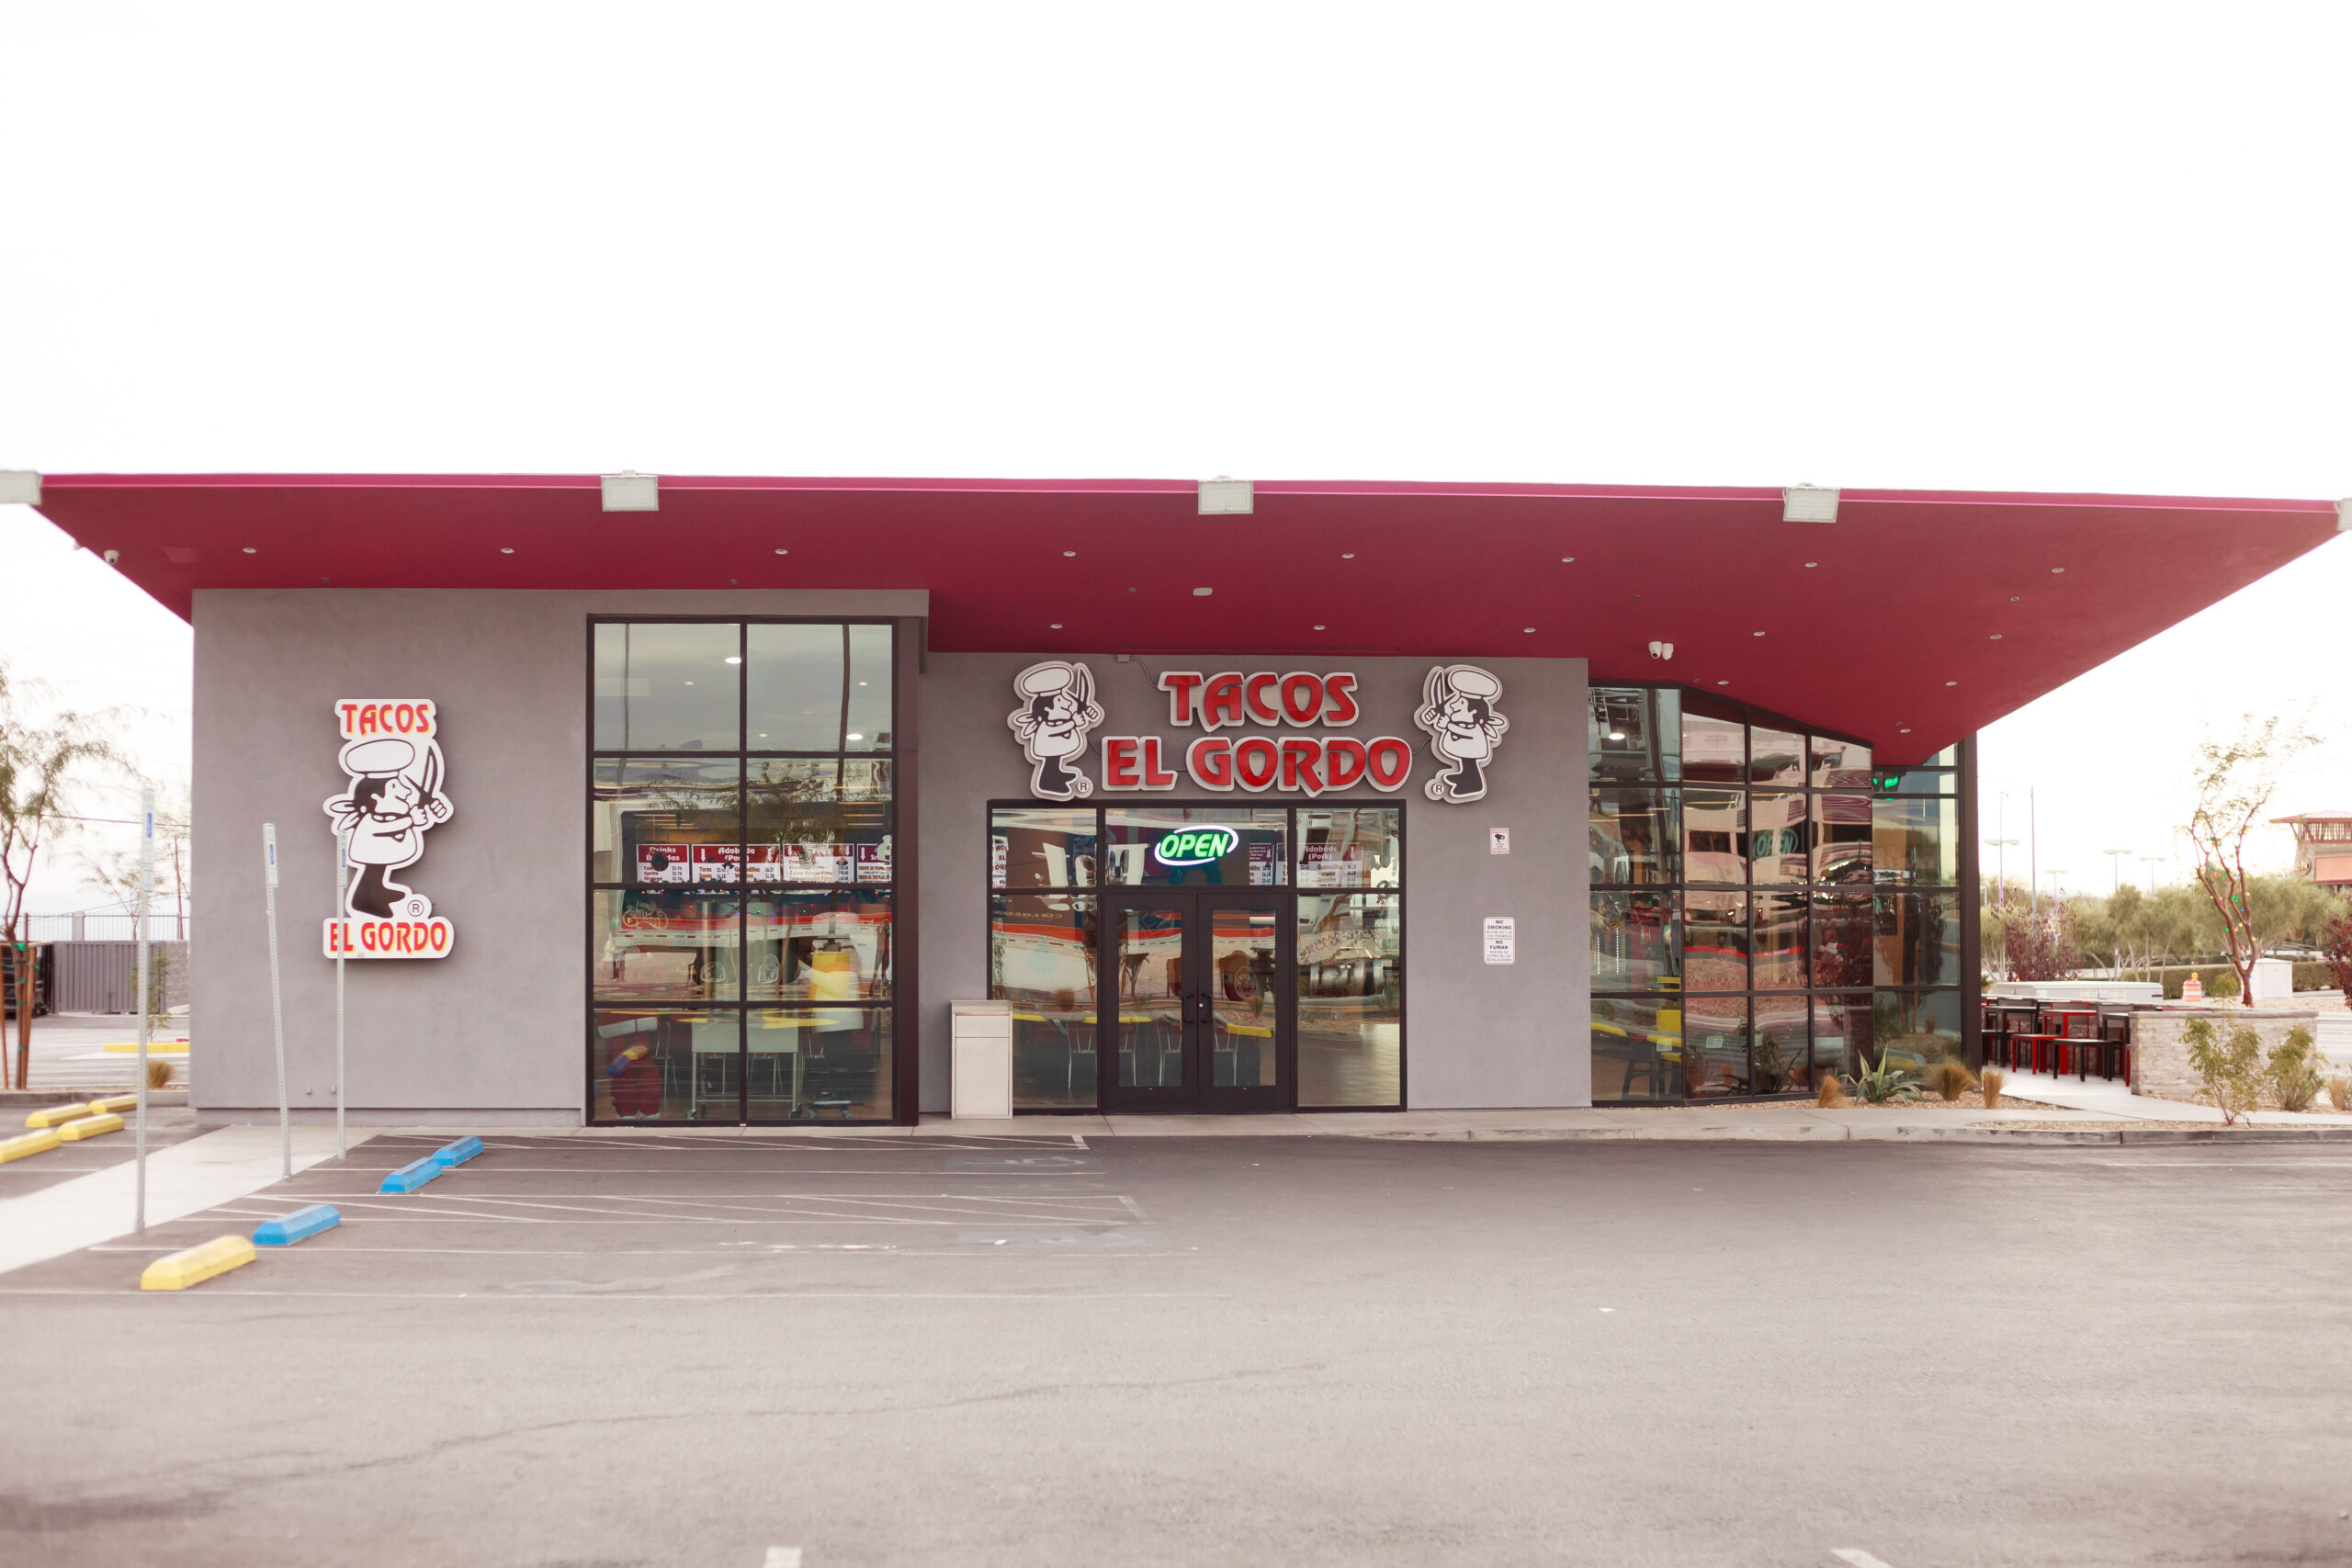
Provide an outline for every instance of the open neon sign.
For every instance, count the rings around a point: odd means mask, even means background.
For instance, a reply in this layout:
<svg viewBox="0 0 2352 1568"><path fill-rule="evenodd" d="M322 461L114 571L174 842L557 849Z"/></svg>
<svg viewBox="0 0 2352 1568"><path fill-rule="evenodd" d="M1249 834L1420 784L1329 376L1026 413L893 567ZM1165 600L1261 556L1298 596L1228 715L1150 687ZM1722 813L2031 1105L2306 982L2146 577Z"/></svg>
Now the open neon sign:
<svg viewBox="0 0 2352 1568"><path fill-rule="evenodd" d="M1177 831L1162 835L1153 845L1152 858L1165 867L1181 868L1212 864L1231 853L1239 845L1240 834L1229 827L1209 827Z"/></svg>

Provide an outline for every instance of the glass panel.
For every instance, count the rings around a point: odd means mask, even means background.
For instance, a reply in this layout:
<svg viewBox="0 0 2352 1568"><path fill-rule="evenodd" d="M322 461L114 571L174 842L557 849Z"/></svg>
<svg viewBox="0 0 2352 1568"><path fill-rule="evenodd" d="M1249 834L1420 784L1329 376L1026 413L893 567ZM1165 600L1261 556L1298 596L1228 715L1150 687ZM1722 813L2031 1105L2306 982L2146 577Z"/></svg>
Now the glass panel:
<svg viewBox="0 0 2352 1568"><path fill-rule="evenodd" d="M1812 782L1815 787L1861 790L1871 788L1870 749L1855 743L1817 736L1811 738Z"/></svg>
<svg viewBox="0 0 2352 1568"><path fill-rule="evenodd" d="M1704 717L1684 713L1681 723L1682 776L1688 781L1739 783L1746 777L1745 726L1737 721Z"/></svg>
<svg viewBox="0 0 2352 1568"><path fill-rule="evenodd" d="M736 897L673 892L605 890L593 893L591 912L594 996L617 999L732 1000L741 998L739 901Z"/></svg>
<svg viewBox="0 0 2352 1568"><path fill-rule="evenodd" d="M1811 1089L1815 1085L1807 1040L1809 1024L1807 998L1804 995L1758 996L1753 1001L1753 1043L1751 1051L1751 1086L1756 1094L1780 1094Z"/></svg>
<svg viewBox="0 0 2352 1568"><path fill-rule="evenodd" d="M1751 880L1758 885L1802 885L1810 880L1808 797L1803 794L1757 791L1748 796L1748 832Z"/></svg>
<svg viewBox="0 0 2352 1568"><path fill-rule="evenodd" d="M1749 760L1747 778L1753 784L1801 784L1804 782L1807 758L1805 739L1801 735L1758 727L1751 729L1749 737Z"/></svg>
<svg viewBox="0 0 2352 1568"><path fill-rule="evenodd" d="M1692 789L1684 791L1684 879L1690 883L1742 885L1746 882L1746 796L1744 792Z"/></svg>
<svg viewBox="0 0 2352 1568"><path fill-rule="evenodd" d="M1958 768L1960 748L1955 744L1942 750L1927 760L1928 765L1946 768Z"/></svg>
<svg viewBox="0 0 2352 1568"><path fill-rule="evenodd" d="M594 628L594 750L733 750L737 749L741 631L735 624L599 623Z"/></svg>
<svg viewBox="0 0 2352 1568"><path fill-rule="evenodd" d="M1209 1012L1210 1084L1220 1087L1271 1087L1276 1083L1276 1027L1278 1020L1277 954L1279 911L1271 908L1219 908L1204 900L1203 914L1207 924L1210 972Z"/></svg>
<svg viewBox="0 0 2352 1568"><path fill-rule="evenodd" d="M589 1052L594 1121L601 1122L699 1120L706 1090L714 1120L738 1121L739 1110L733 1088L736 1015L731 1011L698 1012L627 1008L600 1008L593 1010ZM716 1046L724 1036L725 1050L696 1055L696 1042Z"/></svg>
<svg viewBox="0 0 2352 1568"><path fill-rule="evenodd" d="M1344 808L1330 810L1302 808L1297 812L1299 868L1296 886L1302 888L1397 887L1401 881L1400 831L1402 812L1392 808Z"/></svg>
<svg viewBox="0 0 2352 1568"><path fill-rule="evenodd" d="M1682 1000L1678 995L1644 998L1593 998L1590 1002L1590 1037L1592 1096L1596 1101L1678 1100L1682 1089Z"/></svg>
<svg viewBox="0 0 2352 1568"><path fill-rule="evenodd" d="M740 880L741 822L736 761L598 759L594 764L592 815L592 882L640 884L734 884Z"/></svg>
<svg viewBox="0 0 2352 1568"><path fill-rule="evenodd" d="M754 624L748 628L747 715L751 727L746 748L755 750L875 750L890 747L891 627L885 626Z"/></svg>
<svg viewBox="0 0 2352 1568"><path fill-rule="evenodd" d="M1085 886L1094 885L1098 852L1096 813L1091 809L1000 809L991 814L989 884L994 889Z"/></svg>
<svg viewBox="0 0 2352 1568"><path fill-rule="evenodd" d="M1881 991L1876 994L1873 1023L1876 1046L1883 1052L1892 1054L1898 1065L1917 1071L1939 1059L1965 1059L1961 1023L1961 994L1955 990L1929 991Z"/></svg>
<svg viewBox="0 0 2352 1568"><path fill-rule="evenodd" d="M1815 895L1812 915L1812 982L1817 987L1860 986L1874 982L1873 931L1873 907L1871 896L1863 893L1826 893Z"/></svg>
<svg viewBox="0 0 2352 1568"><path fill-rule="evenodd" d="M749 1117L755 1121L836 1121L888 1120L891 1113L891 1015L889 1010L815 1007L797 1009L753 1008L745 1016L746 1067Z"/></svg>
<svg viewBox="0 0 2352 1568"><path fill-rule="evenodd" d="M1748 999L1743 997L1692 997L1686 999L1685 1097L1695 1100L1752 1093L1748 1055Z"/></svg>
<svg viewBox="0 0 2352 1568"><path fill-rule="evenodd" d="M1684 989L1690 991L1743 991L1748 987L1747 896L1744 893L1692 892L1684 894Z"/></svg>
<svg viewBox="0 0 2352 1568"><path fill-rule="evenodd" d="M1873 879L1873 802L1868 795L1811 795L1814 876L1816 883L1869 885Z"/></svg>
<svg viewBox="0 0 2352 1568"><path fill-rule="evenodd" d="M1680 776L1679 694L1672 690L1633 687L1595 687L1589 693L1589 761L1591 779L1633 783L1671 783Z"/></svg>
<svg viewBox="0 0 2352 1568"><path fill-rule="evenodd" d="M1875 980L1880 986L1952 984L1958 982L1960 922L1956 907L1948 912L1948 899L1956 906L1958 896L1937 893L1879 894L1875 901Z"/></svg>
<svg viewBox="0 0 2352 1568"><path fill-rule="evenodd" d="M1873 805L1874 873L1876 882L1951 886L1958 881L1958 802L1952 798L1900 797L1878 799Z"/></svg>
<svg viewBox="0 0 2352 1568"><path fill-rule="evenodd" d="M1287 884L1287 812L1279 808L1223 807L1160 808L1113 807L1105 814L1107 882L1118 886L1273 886Z"/></svg>
<svg viewBox="0 0 2352 1568"><path fill-rule="evenodd" d="M800 1000L835 1003L881 999L890 996L891 920L890 894L887 888L771 893L746 901L749 996L755 1000Z"/></svg>
<svg viewBox="0 0 2352 1568"><path fill-rule="evenodd" d="M1182 908L1127 908L1119 911L1114 956L1118 969L1118 1084L1122 1087L1181 1087L1184 1084L1183 936L1188 909Z"/></svg>
<svg viewBox="0 0 2352 1568"><path fill-rule="evenodd" d="M1295 944L1297 1103L1304 1107L1393 1107L1401 1104L1401 897L1396 895L1301 896Z"/></svg>
<svg viewBox="0 0 2352 1568"><path fill-rule="evenodd" d="M1947 772L1925 772L1913 771L1901 773L1891 793L1905 795L1950 795L1957 793L1957 774Z"/></svg>
<svg viewBox="0 0 2352 1568"><path fill-rule="evenodd" d="M1679 792L1594 787L1589 791L1589 825L1591 884L1598 886L1644 886L1680 881Z"/></svg>
<svg viewBox="0 0 2352 1568"><path fill-rule="evenodd" d="M1097 1103L1095 976L1098 913L1093 898L1043 895L999 895L991 898L989 997L1012 1002L1015 1110L1091 1108ZM1082 813L1091 827L1092 812Z"/></svg>
<svg viewBox="0 0 2352 1568"><path fill-rule="evenodd" d="M1758 991L1803 990L1807 987L1807 896L1800 893L1754 895L1753 988Z"/></svg>
<svg viewBox="0 0 2352 1568"><path fill-rule="evenodd" d="M752 761L746 795L749 817L747 880L752 883L887 884L892 880L892 824L889 761L863 760L787 761L770 759Z"/></svg>
<svg viewBox="0 0 2352 1568"><path fill-rule="evenodd" d="M1813 999L1813 1057L1816 1086L1821 1082L1821 1073L1853 1074L1861 1064L1861 1053L1871 1047L1874 1039L1873 998L1867 992L1857 995L1816 995Z"/></svg>
<svg viewBox="0 0 2352 1568"><path fill-rule="evenodd" d="M1596 991L1654 990L1679 977L1681 954L1673 922L1674 895L1667 893L1598 893L1590 896L1591 926L1590 988Z"/></svg>

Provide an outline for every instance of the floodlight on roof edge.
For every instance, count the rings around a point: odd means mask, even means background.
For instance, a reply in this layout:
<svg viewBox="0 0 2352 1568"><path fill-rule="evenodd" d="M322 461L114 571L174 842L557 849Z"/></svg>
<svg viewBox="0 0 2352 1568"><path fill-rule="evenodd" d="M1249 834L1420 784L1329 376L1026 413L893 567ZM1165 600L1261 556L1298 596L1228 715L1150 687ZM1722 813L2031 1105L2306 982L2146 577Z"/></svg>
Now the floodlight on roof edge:
<svg viewBox="0 0 2352 1568"><path fill-rule="evenodd" d="M1840 491L1836 488L1801 484L1783 489L1783 521L1795 523L1831 524L1836 523Z"/></svg>
<svg viewBox="0 0 2352 1568"><path fill-rule="evenodd" d="M1253 513L1254 504L1253 481L1220 476L1216 479L1198 481L1197 515L1234 515Z"/></svg>
<svg viewBox="0 0 2352 1568"><path fill-rule="evenodd" d="M41 476L39 472L0 470L0 504L16 503L37 506L41 502Z"/></svg>
<svg viewBox="0 0 2352 1568"><path fill-rule="evenodd" d="M659 476L626 470L621 473L602 476L602 505L605 512L653 512L659 510Z"/></svg>

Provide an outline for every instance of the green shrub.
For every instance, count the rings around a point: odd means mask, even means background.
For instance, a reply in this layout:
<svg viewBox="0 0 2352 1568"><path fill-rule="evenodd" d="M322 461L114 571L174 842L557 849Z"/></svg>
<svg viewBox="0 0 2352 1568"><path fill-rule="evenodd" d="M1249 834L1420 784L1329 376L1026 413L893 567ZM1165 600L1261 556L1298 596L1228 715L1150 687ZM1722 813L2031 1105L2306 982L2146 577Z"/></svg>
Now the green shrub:
<svg viewBox="0 0 2352 1568"><path fill-rule="evenodd" d="M2233 1124L2257 1108L2267 1077L2263 1066L2260 1040L2255 1030L2243 1023L2233 1025L2225 1043L2219 1039L2211 1019L2198 1016L2184 1028L2183 1037L2189 1047L2189 1064L2204 1082L2206 1094L2223 1115L2225 1124Z"/></svg>
<svg viewBox="0 0 2352 1568"><path fill-rule="evenodd" d="M2324 1085L2312 1034L2308 1028L2299 1025L2290 1031L2282 1043L2270 1052L2266 1069L2282 1111L2301 1113L2311 1109Z"/></svg>
<svg viewBox="0 0 2352 1568"><path fill-rule="evenodd" d="M1892 1052L1882 1052L1875 1065L1867 1065L1850 1079L1853 1094L1867 1104L1883 1105L1895 1100L1916 1098L1917 1092L1910 1083L1911 1072L1896 1064Z"/></svg>

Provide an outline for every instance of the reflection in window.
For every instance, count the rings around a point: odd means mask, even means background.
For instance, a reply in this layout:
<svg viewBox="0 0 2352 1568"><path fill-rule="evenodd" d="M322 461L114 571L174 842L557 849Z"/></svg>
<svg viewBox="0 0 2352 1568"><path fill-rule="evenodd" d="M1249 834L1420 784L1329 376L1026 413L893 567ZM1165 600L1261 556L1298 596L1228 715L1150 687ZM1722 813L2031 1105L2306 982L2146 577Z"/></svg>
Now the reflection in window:
<svg viewBox="0 0 2352 1568"><path fill-rule="evenodd" d="M1754 895L1753 988L1758 991L1801 990L1806 988L1808 971L1806 944L1808 895L1799 892Z"/></svg>
<svg viewBox="0 0 2352 1568"><path fill-rule="evenodd" d="M1012 1004L1014 1098L1016 1110L1092 1109L1097 1101L1096 1002L1097 905L1091 897L1027 894L998 894L990 898L989 997ZM1091 830L1092 812L1082 814Z"/></svg>
<svg viewBox="0 0 2352 1568"><path fill-rule="evenodd" d="M1633 783L1672 783L1680 776L1679 694L1669 688L1596 687L1589 692L1589 761L1591 780Z"/></svg>
<svg viewBox="0 0 2352 1568"><path fill-rule="evenodd" d="M1760 885L1802 885L1810 879L1808 798L1804 793L1752 792L1748 798L1749 863L1752 881Z"/></svg>
<svg viewBox="0 0 2352 1568"><path fill-rule="evenodd" d="M594 1120L601 1122L695 1120L698 1105L695 1046L698 1028L707 1039L713 1015L673 1010L600 1008L592 1012L590 1064ZM715 1095L732 1094L723 1074L706 1087ZM736 1119L731 1100L725 1106L724 1120ZM732 1013L718 1015L731 1024Z"/></svg>
<svg viewBox="0 0 2352 1568"><path fill-rule="evenodd" d="M1939 1059L1964 1057L1961 1020L1961 997L1959 991L1881 991L1876 994L1873 1022L1874 1043L1880 1052L1893 1055L1897 1065L1916 1071Z"/></svg>
<svg viewBox="0 0 2352 1568"><path fill-rule="evenodd" d="M1758 996L1753 1004L1750 1079L1753 1093L1766 1095L1804 1090L1815 1087L1808 1042L1809 1018L1808 998L1803 995Z"/></svg>
<svg viewBox="0 0 2352 1568"><path fill-rule="evenodd" d="M990 834L990 886L997 889L1053 888L1094 886L1099 850L1093 809L1000 808L992 812Z"/></svg>
<svg viewBox="0 0 2352 1568"><path fill-rule="evenodd" d="M887 1119L891 1113L891 1013L888 1008L753 1008L744 1014L747 1113L754 1121L842 1121Z"/></svg>
<svg viewBox="0 0 2352 1568"><path fill-rule="evenodd" d="M1738 721L1700 716L1685 712L1681 725L1683 777L1690 781L1740 783L1746 778L1746 726Z"/></svg>
<svg viewBox="0 0 2352 1568"><path fill-rule="evenodd" d="M1874 983L1873 929L1873 903L1870 894L1824 891L1815 894L1812 916L1812 984L1820 988L1866 986Z"/></svg>
<svg viewBox="0 0 2352 1568"><path fill-rule="evenodd" d="M1692 1100L1753 1093L1748 1056L1748 999L1744 997L1690 996L1685 1002L1685 1096Z"/></svg>
<svg viewBox="0 0 2352 1568"><path fill-rule="evenodd" d="M773 893L752 897L746 903L749 995L755 1000L798 1000L837 1003L887 998L890 992L891 909L888 889L864 889Z"/></svg>
<svg viewBox="0 0 2352 1568"><path fill-rule="evenodd" d="M1684 791L1684 881L1737 886L1747 882L1747 796L1743 791L1692 789Z"/></svg>
<svg viewBox="0 0 2352 1568"><path fill-rule="evenodd" d="M1642 998L1592 998L1590 1001L1590 1046L1593 1098L1597 1100L1672 1100L1682 1097L1682 999L1675 995Z"/></svg>
<svg viewBox="0 0 2352 1568"><path fill-rule="evenodd" d="M1873 802L1867 795L1817 794L1810 796L1815 882L1824 884L1870 885L1873 880Z"/></svg>
<svg viewBox="0 0 2352 1568"><path fill-rule="evenodd" d="M1680 881L1679 797L1677 792L1594 787L1589 795L1589 880L1594 886L1644 886Z"/></svg>
<svg viewBox="0 0 2352 1568"><path fill-rule="evenodd" d="M1813 1055L1817 1084L1822 1074L1851 1075L1864 1065L1864 1056L1873 1049L1873 997L1867 991L1853 995L1816 994L1813 999Z"/></svg>
<svg viewBox="0 0 2352 1568"><path fill-rule="evenodd" d="M736 750L739 728L741 628L735 624L634 623L596 625L594 631L594 744L596 750Z"/></svg>
<svg viewBox="0 0 2352 1568"><path fill-rule="evenodd" d="M1802 735L1758 727L1750 730L1747 780L1758 784L1802 784L1804 781L1807 761L1805 739Z"/></svg>
<svg viewBox="0 0 2352 1568"><path fill-rule="evenodd" d="M1681 952L1673 919L1675 896L1668 893L1595 893L1590 896L1590 987L1596 991L1650 991L1679 977Z"/></svg>
<svg viewBox="0 0 2352 1568"><path fill-rule="evenodd" d="M1105 812L1105 881L1112 886L1272 886L1288 885L1288 812L1281 808L1222 807L1165 808L1111 807Z"/></svg>
<svg viewBox="0 0 2352 1568"><path fill-rule="evenodd" d="M1329 809L1301 808L1297 813L1299 863L1296 886L1303 889L1396 887L1400 883L1399 833L1402 813L1392 807Z"/></svg>
<svg viewBox="0 0 2352 1568"><path fill-rule="evenodd" d="M592 809L592 881L662 885L731 885L740 881L741 825L736 760L607 759L595 761Z"/></svg>
<svg viewBox="0 0 2352 1568"><path fill-rule="evenodd" d="M762 759L751 762L747 801L749 818L747 881L753 884L887 884L892 880L893 862L889 761L856 759L794 760Z"/></svg>
<svg viewBox="0 0 2352 1568"><path fill-rule="evenodd" d="M1958 883L1958 801L1950 797L1898 796L1876 800L1873 809L1874 864L1876 880L1881 883L1903 883L1924 886L1951 886Z"/></svg>
<svg viewBox="0 0 2352 1568"><path fill-rule="evenodd" d="M1684 988L1689 991L1742 991L1748 987L1748 955L1747 894L1691 890L1683 897Z"/></svg>
<svg viewBox="0 0 2352 1568"><path fill-rule="evenodd" d="M890 749L891 629L888 625L752 624L747 631L746 706L749 722L747 750L836 752Z"/></svg>
<svg viewBox="0 0 2352 1568"><path fill-rule="evenodd" d="M1402 1003L1401 897L1396 894L1323 896L1301 893L1295 941L1297 1102L1301 1107L1393 1107L1401 1105L1401 1034Z"/></svg>
<svg viewBox="0 0 2352 1568"><path fill-rule="evenodd" d="M1880 986L1951 985L1959 981L1959 920L1955 908L1948 919L1948 899L1956 904L1956 896L1939 893L1880 894L1875 900L1875 979Z"/></svg>
<svg viewBox="0 0 2352 1568"><path fill-rule="evenodd" d="M1816 736L1811 739L1812 783L1816 788L1866 790L1871 787L1871 750L1857 743Z"/></svg>
<svg viewBox="0 0 2352 1568"><path fill-rule="evenodd" d="M733 1001L741 997L739 904L735 897L680 892L600 890L593 895L591 914L594 994L601 998L650 1000Z"/></svg>

